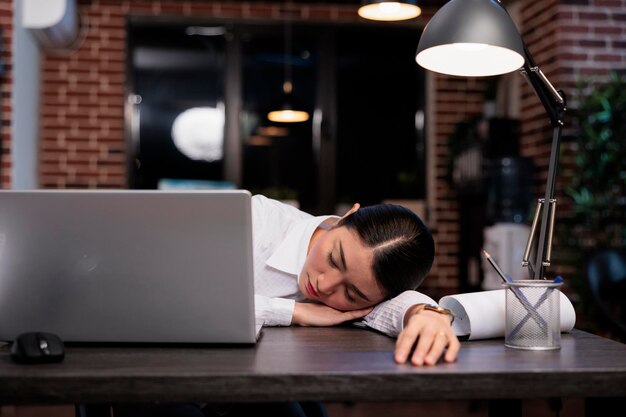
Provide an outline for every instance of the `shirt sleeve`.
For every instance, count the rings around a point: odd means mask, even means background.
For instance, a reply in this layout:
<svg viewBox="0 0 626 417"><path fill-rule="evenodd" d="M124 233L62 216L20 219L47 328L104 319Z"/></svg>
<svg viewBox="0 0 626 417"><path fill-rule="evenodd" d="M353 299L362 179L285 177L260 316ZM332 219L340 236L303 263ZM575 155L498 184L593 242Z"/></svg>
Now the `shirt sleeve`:
<svg viewBox="0 0 626 417"><path fill-rule="evenodd" d="M393 298L377 305L372 312L367 315L360 323L394 337L398 336L403 329L404 325L404 316L407 310L412 306L416 304L423 303L437 305L435 301L426 295L416 291L409 290L404 292Z"/></svg>
<svg viewBox="0 0 626 417"><path fill-rule="evenodd" d="M255 314L256 322L262 322L264 326L270 327L275 326L290 326L292 321L293 313L295 306L295 300L280 298L274 298L258 294L255 294Z"/></svg>

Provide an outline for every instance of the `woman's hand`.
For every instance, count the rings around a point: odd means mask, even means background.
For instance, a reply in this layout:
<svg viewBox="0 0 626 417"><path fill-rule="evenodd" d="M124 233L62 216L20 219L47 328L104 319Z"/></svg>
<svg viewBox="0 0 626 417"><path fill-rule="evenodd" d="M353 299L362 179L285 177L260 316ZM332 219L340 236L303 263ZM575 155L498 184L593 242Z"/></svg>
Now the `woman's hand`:
<svg viewBox="0 0 626 417"><path fill-rule="evenodd" d="M296 302L292 319L292 323L301 326L332 326L340 324L344 322L361 318L368 314L372 311L373 307L358 310L344 311L337 310L326 305L317 303L310 303Z"/></svg>
<svg viewBox="0 0 626 417"><path fill-rule="evenodd" d="M453 362L456 358L461 344L451 329L450 316L429 310L422 310L415 314L418 305L409 308L405 316L405 327L398 337L396 343L394 358L397 363L405 363L410 355L410 361L414 366L435 365L442 355L446 362Z"/></svg>

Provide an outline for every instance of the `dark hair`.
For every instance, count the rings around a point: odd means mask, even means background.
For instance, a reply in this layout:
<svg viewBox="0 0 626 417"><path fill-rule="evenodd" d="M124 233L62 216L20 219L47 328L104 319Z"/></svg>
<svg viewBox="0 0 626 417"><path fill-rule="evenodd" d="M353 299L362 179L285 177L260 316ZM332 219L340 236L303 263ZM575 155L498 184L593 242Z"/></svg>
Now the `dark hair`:
<svg viewBox="0 0 626 417"><path fill-rule="evenodd" d="M340 220L336 227L344 226L351 230L355 231L366 246L374 250L372 266L375 278L379 284L387 291L387 297L391 298L404 291L416 289L422 282L428 273L432 265L434 257L434 241L430 232L423 222L413 211L401 206L390 204L380 204L362 208Z"/></svg>

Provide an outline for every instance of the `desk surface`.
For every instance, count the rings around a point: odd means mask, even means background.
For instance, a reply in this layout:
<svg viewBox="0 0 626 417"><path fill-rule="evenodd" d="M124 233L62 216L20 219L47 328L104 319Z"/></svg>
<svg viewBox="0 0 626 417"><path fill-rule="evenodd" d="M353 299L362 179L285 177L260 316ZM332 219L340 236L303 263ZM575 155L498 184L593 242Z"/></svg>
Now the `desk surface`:
<svg viewBox="0 0 626 417"><path fill-rule="evenodd" d="M41 365L17 365L10 360L8 346L0 347L0 404L33 403L86 403L156 401L251 401L280 400L365 401L437 399L584 397L626 397L626 345L580 331L562 335L562 349L555 351L526 351L504 348L503 339L464 342L456 363L421 368L395 364L391 355L395 340L375 332L350 327L318 328L265 328L259 344L253 347L179 347L131 346L98 347L68 346L64 363Z"/></svg>

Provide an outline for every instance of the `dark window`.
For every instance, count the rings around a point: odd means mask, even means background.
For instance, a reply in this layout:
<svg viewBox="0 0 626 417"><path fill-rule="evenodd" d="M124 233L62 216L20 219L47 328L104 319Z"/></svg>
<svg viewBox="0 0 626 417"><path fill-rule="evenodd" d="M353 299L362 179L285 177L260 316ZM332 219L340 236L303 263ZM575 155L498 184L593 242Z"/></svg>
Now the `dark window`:
<svg viewBox="0 0 626 417"><path fill-rule="evenodd" d="M419 32L408 28L339 28L337 36L337 84L338 156L337 161L338 197L348 203L352 201L368 204L391 198L423 198L425 185L424 134L423 128L424 106L424 74L415 61L415 53L419 39Z"/></svg>
<svg viewBox="0 0 626 417"><path fill-rule="evenodd" d="M270 28L240 27L243 76L242 128L241 132L244 145L242 187L250 190L254 193L261 193L277 198L298 200L303 208L313 210L316 204L317 197L315 156L313 152L313 112L316 106L316 97L319 48L316 41L316 31L306 27L293 27L291 46L285 45L285 29L279 25ZM307 122L291 123L280 123L270 122L267 117L268 112L279 106L283 95L283 86L287 73L291 74L294 98L309 115Z"/></svg>
<svg viewBox="0 0 626 417"><path fill-rule="evenodd" d="M328 26L293 24L289 52L285 46L285 24L204 23L200 25L130 22L129 38L131 102L128 127L134 149L131 182L135 188L154 188L167 179L213 181L218 186L229 183L225 161L229 157L227 145L221 155L216 148L198 143L185 152L173 136L175 119L195 108L198 125L185 133L201 142L210 138L234 141L239 152L230 156L236 159L237 180L231 185L283 199L296 199L304 210L326 212L340 202L369 204L396 198L424 199L424 73L414 59L420 32L412 28L381 25ZM287 64L292 78L294 93L311 115L308 121L295 124L277 124L268 122L267 112L280 97ZM220 112L231 103L236 103L237 118L220 117ZM226 136L229 121L236 120L233 137ZM235 81L236 88L226 89L227 79ZM194 33L189 27L196 28L205 34Z"/></svg>
<svg viewBox="0 0 626 417"><path fill-rule="evenodd" d="M204 36L193 33L193 25L131 25L129 32L131 43L131 80L134 94L128 99L132 102L131 131L133 148L135 152L131 182L134 188L155 188L172 180L223 180L224 138L224 99L225 44L224 35ZM221 26L215 26L217 32Z"/></svg>

